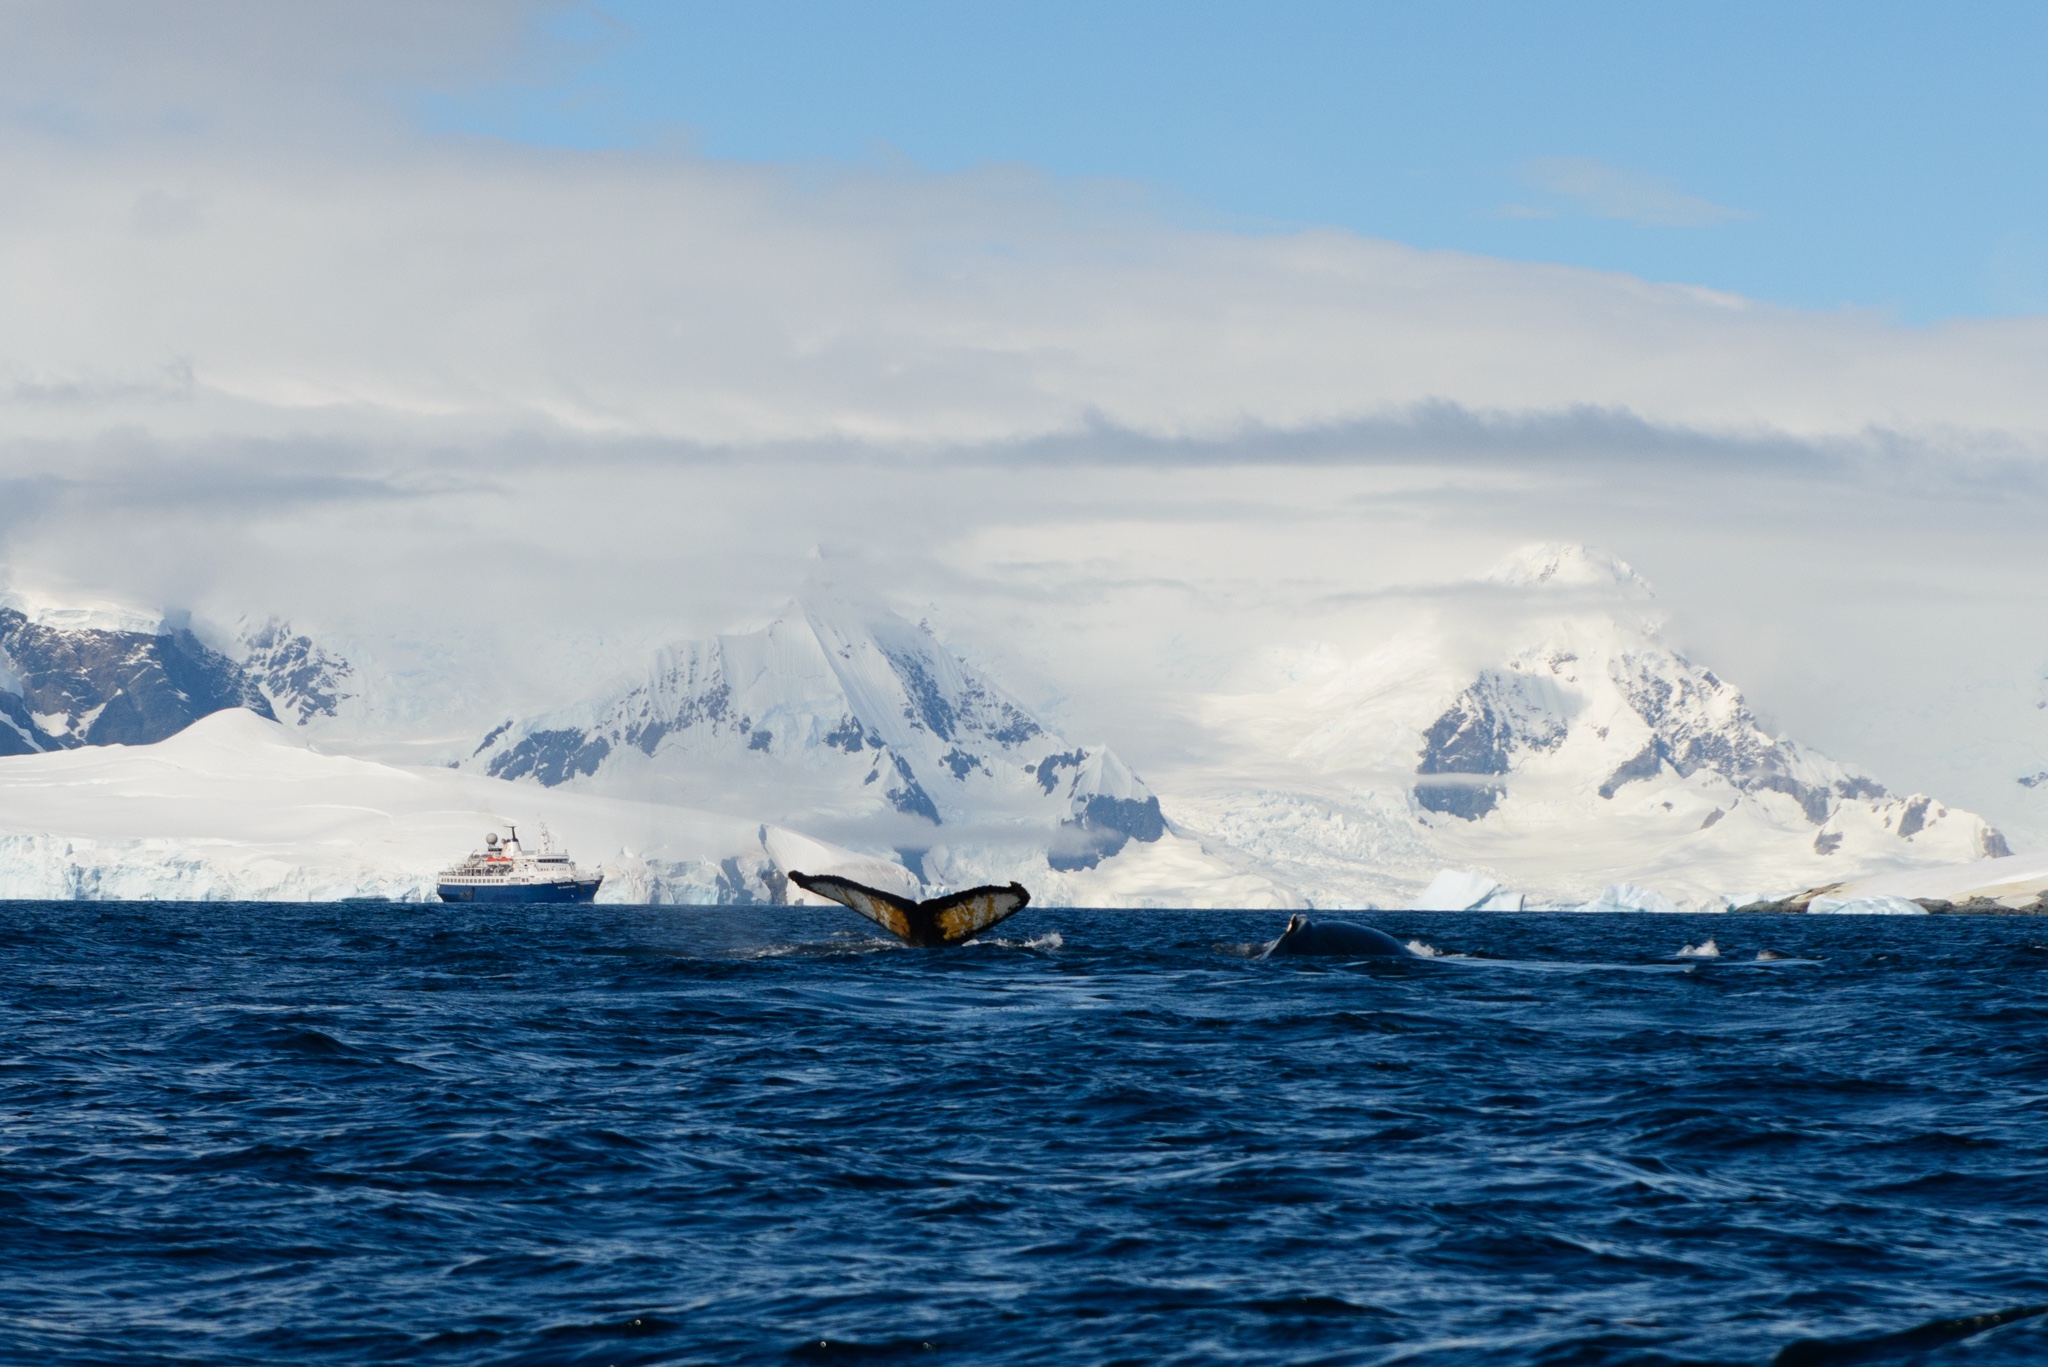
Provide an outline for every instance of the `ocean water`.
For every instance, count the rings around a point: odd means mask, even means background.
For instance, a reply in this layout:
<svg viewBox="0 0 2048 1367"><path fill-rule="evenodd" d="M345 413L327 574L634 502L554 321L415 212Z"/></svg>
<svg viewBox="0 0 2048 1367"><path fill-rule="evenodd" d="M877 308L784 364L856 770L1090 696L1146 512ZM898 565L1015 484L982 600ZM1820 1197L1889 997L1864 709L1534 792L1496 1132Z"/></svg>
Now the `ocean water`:
<svg viewBox="0 0 2048 1367"><path fill-rule="evenodd" d="M0 1361L70 1364L972 1362L1556 1364L2048 1361L2048 1317L1974 1326L1941 1321L2048 1301L2048 924L2033 918L1694 917L1384 913L1350 916L1448 952L1418 963L1252 962L1245 949L1281 929L1278 914L1027 910L988 943L945 952L891 948L837 909L21 904L0 905ZM1712 935L1722 958L1673 957Z"/></svg>

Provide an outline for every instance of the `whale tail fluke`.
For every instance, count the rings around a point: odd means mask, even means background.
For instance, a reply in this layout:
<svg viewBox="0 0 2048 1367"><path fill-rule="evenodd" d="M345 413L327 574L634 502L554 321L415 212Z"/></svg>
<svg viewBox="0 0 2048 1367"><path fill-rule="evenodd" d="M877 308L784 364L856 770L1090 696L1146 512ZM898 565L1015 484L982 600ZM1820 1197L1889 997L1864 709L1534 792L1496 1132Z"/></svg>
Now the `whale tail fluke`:
<svg viewBox="0 0 2048 1367"><path fill-rule="evenodd" d="M1029 905L1030 895L1021 884L978 887L921 902L917 902L834 875L809 875L791 870L789 880L805 890L848 906L909 945L923 948L957 945L987 930Z"/></svg>

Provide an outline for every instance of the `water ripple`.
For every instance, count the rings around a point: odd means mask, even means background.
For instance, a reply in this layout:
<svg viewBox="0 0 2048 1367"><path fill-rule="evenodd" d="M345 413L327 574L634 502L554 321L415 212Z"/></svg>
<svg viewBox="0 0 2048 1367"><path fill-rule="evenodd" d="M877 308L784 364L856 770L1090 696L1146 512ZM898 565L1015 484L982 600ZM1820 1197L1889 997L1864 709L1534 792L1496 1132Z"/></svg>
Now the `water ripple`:
<svg viewBox="0 0 2048 1367"><path fill-rule="evenodd" d="M2048 937L2039 921L1379 914L1374 923L1441 954L1395 965L1251 961L1278 918L1258 914L1031 911L991 940L951 953L904 952L832 912L765 909L340 907L12 904L0 925L0 1361L630 1363L877 1361L1458 1364L2009 1363L2048 1361L2048 1241ZM1719 959L1672 957L1712 936Z"/></svg>

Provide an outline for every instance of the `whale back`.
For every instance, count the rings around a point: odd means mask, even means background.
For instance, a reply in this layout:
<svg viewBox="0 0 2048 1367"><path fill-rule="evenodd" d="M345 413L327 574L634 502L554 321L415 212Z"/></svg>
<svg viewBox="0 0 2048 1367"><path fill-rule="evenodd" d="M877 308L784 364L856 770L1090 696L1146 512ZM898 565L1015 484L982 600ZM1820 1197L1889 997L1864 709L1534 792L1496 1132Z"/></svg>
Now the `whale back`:
<svg viewBox="0 0 2048 1367"><path fill-rule="evenodd" d="M1340 922L1318 923L1298 912L1291 918L1285 931L1260 954L1259 958L1308 956L1360 958L1367 957L1412 958L1414 954L1391 936L1372 927Z"/></svg>

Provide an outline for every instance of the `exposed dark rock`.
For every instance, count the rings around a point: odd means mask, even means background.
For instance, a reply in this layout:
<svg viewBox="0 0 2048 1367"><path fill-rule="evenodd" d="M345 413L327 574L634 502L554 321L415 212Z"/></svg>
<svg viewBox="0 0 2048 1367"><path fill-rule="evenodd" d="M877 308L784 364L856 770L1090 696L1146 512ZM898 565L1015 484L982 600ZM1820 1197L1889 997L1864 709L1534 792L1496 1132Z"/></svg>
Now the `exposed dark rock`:
<svg viewBox="0 0 2048 1367"><path fill-rule="evenodd" d="M1907 802L1905 809L1900 818L1897 834L1901 839L1909 839L1925 827L1927 811L1932 800L1924 796L1915 796Z"/></svg>
<svg viewBox="0 0 2048 1367"><path fill-rule="evenodd" d="M806 627L780 624L761 634L684 643L660 655L647 681L617 697L594 726L569 728L538 723L513 749L552 730L581 729L585 742L574 749L575 759L543 762L531 753L507 765L493 761L487 770L499 777L523 777L544 772L587 772L586 765L630 745L653 757L673 736L724 737L755 751L770 749L773 738L741 713L734 678L752 681L759 675L758 645L764 638L794 643L776 632L803 632ZM1007 748L1043 734L1038 722L970 670L949 657L927 630L899 622L873 625L873 634L828 646L828 652L851 658L862 644L876 649L902 687L902 717L915 730L958 743L944 762L957 771L966 760L988 772L986 741ZM781 737L785 747L801 751L815 744L849 754L886 749L878 724L894 730L894 718L861 714L855 695L848 694L845 711L822 732ZM936 809L914 776L891 788L899 808L936 818ZM563 742L555 738L534 744L559 750ZM496 742L488 738L473 757L482 757Z"/></svg>
<svg viewBox="0 0 2048 1367"><path fill-rule="evenodd" d="M1980 850L1986 858L2009 857L2012 851L2006 839L2001 832L1994 828L1986 826L1980 835Z"/></svg>
<svg viewBox="0 0 2048 1367"><path fill-rule="evenodd" d="M970 754L956 747L942 757L942 761L948 768L956 780L964 781L968 773L980 769L986 772L986 768L979 756Z"/></svg>
<svg viewBox="0 0 2048 1367"><path fill-rule="evenodd" d="M1716 808L1704 819L1699 829L1703 831L1711 828L1717 824L1727 815L1723 809Z"/></svg>
<svg viewBox="0 0 2048 1367"><path fill-rule="evenodd" d="M1817 854L1825 856L1834 853L1842 844L1845 838L1841 833L1824 831L1817 834L1813 843L1813 848Z"/></svg>
<svg viewBox="0 0 2048 1367"><path fill-rule="evenodd" d="M1063 821L1047 860L1054 870L1071 871L1096 867L1101 859L1118 855L1131 839L1150 844L1164 837L1165 822L1156 796L1141 801L1097 795L1092 795L1077 816Z"/></svg>
<svg viewBox="0 0 2048 1367"><path fill-rule="evenodd" d="M1833 894L1846 885L1840 881L1812 888L1786 898L1764 900L1732 908L1733 913L1779 913L1802 914L1807 912L1812 901L1817 898Z"/></svg>
<svg viewBox="0 0 2048 1367"><path fill-rule="evenodd" d="M1888 795L1882 785L1856 775L1828 787L1808 785L1793 775L1795 750L1766 733L1739 694L1710 671L1686 665L1674 676L1667 655L1626 656L1616 664L1616 677L1633 709L1655 731L1660 757L1683 778L1705 769L1721 774L1742 791L1776 791L1794 798L1811 824L1823 825L1843 797L1880 798Z"/></svg>
<svg viewBox="0 0 2048 1367"><path fill-rule="evenodd" d="M1535 682L1488 671L1458 697L1424 733L1424 747L1416 771L1420 775L1505 775L1519 752L1553 750L1567 735L1567 722L1527 692ZM1425 809L1476 821L1491 812L1505 793L1503 785L1476 783L1417 783L1414 798Z"/></svg>
<svg viewBox="0 0 2048 1367"><path fill-rule="evenodd" d="M32 623L17 609L0 609L0 647L21 687L12 704L0 707L10 725L0 725L0 746L26 745L35 751L109 744L139 745L164 740L205 715L239 706L273 721L277 717L254 678L236 662L204 645L187 629L155 633L53 628ZM47 730L34 720L34 714L65 719L59 730Z"/></svg>
<svg viewBox="0 0 2048 1367"><path fill-rule="evenodd" d="M355 671L347 660L327 652L306 635L292 633L289 624L273 621L243 637L248 652L243 665L283 714L303 727L315 716L336 717L340 703L353 696L344 687Z"/></svg>
<svg viewBox="0 0 2048 1367"><path fill-rule="evenodd" d="M860 720L849 714L822 738L822 743L827 746L840 749L849 754L860 752L866 746L871 744L880 750L882 743L879 739L868 736Z"/></svg>
<svg viewBox="0 0 2048 1367"><path fill-rule="evenodd" d="M941 824L940 816L934 803L919 783L907 762L900 756L891 756L895 770L901 782L885 790L884 796L896 810L905 814L922 817L936 826Z"/></svg>
<svg viewBox="0 0 2048 1367"><path fill-rule="evenodd" d="M48 738L42 735L22 698L14 693L0 692L0 735L0 756L38 753L52 747Z"/></svg>
<svg viewBox="0 0 2048 1367"><path fill-rule="evenodd" d="M1980 915L2048 915L2048 895L2039 895L2033 901L2014 907L1990 898L1978 896L1969 898L1959 903L1931 899L1912 899L1931 914Z"/></svg>
<svg viewBox="0 0 2048 1367"><path fill-rule="evenodd" d="M920 724L944 741L954 739L957 714L951 701L933 678L923 659L912 653L892 651L883 645L883 654L904 685L907 699L903 715L915 726Z"/></svg>
<svg viewBox="0 0 2048 1367"><path fill-rule="evenodd" d="M472 758L481 754L492 746L508 732L513 726L513 721L508 719L488 733L473 753Z"/></svg>
<svg viewBox="0 0 2048 1367"><path fill-rule="evenodd" d="M1417 768L1417 773L1507 774L1515 736L1509 719L1496 712L1475 690L1467 690L1424 733L1424 750Z"/></svg>
<svg viewBox="0 0 2048 1367"><path fill-rule="evenodd" d="M1043 733L1043 729L1020 710L1006 703L999 703L999 712L1004 718L1003 724L988 733L991 739L1004 746L1013 746L1021 744Z"/></svg>
<svg viewBox="0 0 2048 1367"><path fill-rule="evenodd" d="M1659 741L1653 737L1637 755L1620 765L1598 790L1599 796L1605 799L1612 799L1619 788L1631 782L1653 778L1661 771L1664 762L1661 754Z"/></svg>
<svg viewBox="0 0 2048 1367"><path fill-rule="evenodd" d="M1416 784L1413 793L1418 804L1427 810L1455 816L1470 821L1480 820L1495 808L1505 791L1501 786L1488 784Z"/></svg>
<svg viewBox="0 0 2048 1367"><path fill-rule="evenodd" d="M1044 791L1050 796L1056 786L1060 769L1064 767L1078 768L1086 757L1083 750L1077 749L1070 752L1047 755L1034 769L1027 766L1027 772L1033 772Z"/></svg>
<svg viewBox="0 0 2048 1367"><path fill-rule="evenodd" d="M545 786L557 786L577 776L595 773L612 748L603 737L592 737L578 729L554 729L529 733L507 751L493 757L486 771L493 777L509 780L531 777Z"/></svg>

